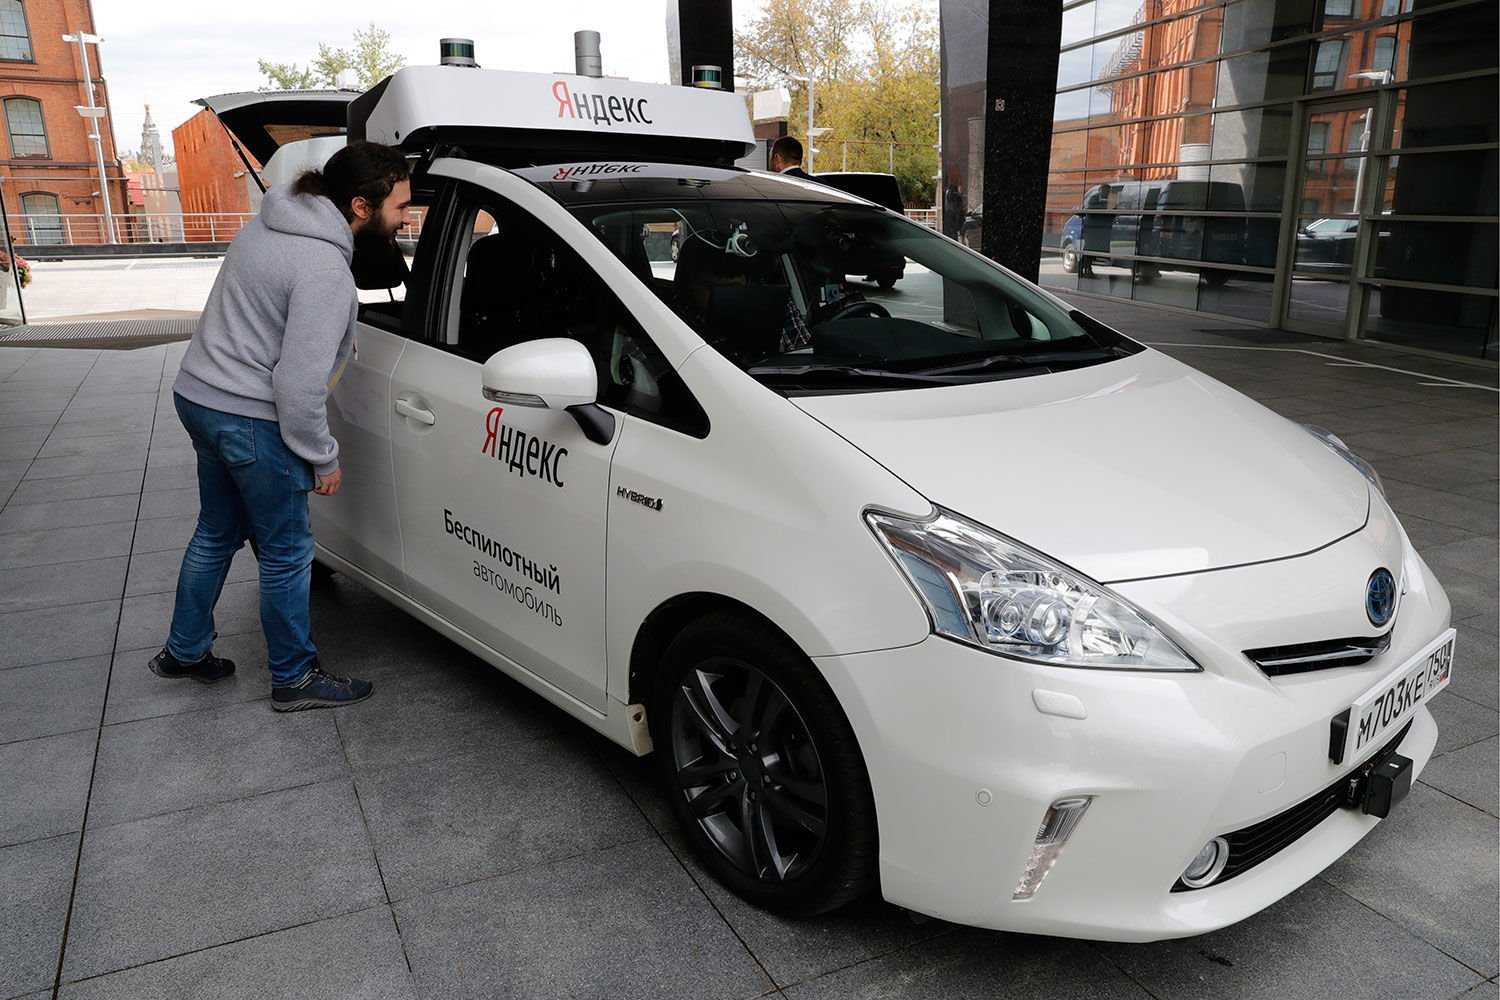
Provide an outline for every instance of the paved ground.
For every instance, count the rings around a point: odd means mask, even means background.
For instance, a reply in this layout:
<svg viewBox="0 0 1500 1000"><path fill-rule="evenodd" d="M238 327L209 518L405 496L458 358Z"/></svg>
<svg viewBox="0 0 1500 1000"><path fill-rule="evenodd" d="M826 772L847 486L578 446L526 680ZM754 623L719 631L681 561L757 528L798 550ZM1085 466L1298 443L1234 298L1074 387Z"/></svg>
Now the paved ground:
<svg viewBox="0 0 1500 1000"><path fill-rule="evenodd" d="M32 282L23 292L28 321L135 310L201 310L222 263L222 257L210 258L180 258L90 259L63 261L40 261L34 264ZM12 302L4 310L13 314L17 308Z"/></svg>
<svg viewBox="0 0 1500 1000"><path fill-rule="evenodd" d="M1302 339L1100 300L1079 301L1144 340L1204 344L1171 349L1290 416L1328 425L1376 462L1413 537L1447 585L1463 630L1454 686L1432 704L1442 729L1439 751L1408 800L1345 859L1268 912L1208 937L1148 946L1107 945L982 932L912 919L888 906L802 924L773 919L730 897L688 860L641 765L346 579L315 595L314 622L330 666L376 678L378 697L346 710L279 717L269 711L250 555L237 563L221 605L219 650L239 660L240 675L217 688L155 680L144 665L164 637L176 569L196 513L191 451L170 407L169 386L181 345L127 351L0 350L0 997L137 998L753 997L782 990L788 997L1387 998L1497 998L1497 935L1497 416L1494 386L1496 371Z"/></svg>

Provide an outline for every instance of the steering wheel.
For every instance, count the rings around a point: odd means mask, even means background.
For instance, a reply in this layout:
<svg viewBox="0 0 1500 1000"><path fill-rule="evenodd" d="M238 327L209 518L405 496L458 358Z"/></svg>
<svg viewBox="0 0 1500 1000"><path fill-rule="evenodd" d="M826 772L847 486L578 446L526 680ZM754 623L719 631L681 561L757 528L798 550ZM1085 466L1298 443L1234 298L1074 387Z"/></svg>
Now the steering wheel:
<svg viewBox="0 0 1500 1000"><path fill-rule="evenodd" d="M891 318L888 310L877 302L865 300L859 300L837 307L833 313L821 321L825 323L836 321L862 314L870 318Z"/></svg>

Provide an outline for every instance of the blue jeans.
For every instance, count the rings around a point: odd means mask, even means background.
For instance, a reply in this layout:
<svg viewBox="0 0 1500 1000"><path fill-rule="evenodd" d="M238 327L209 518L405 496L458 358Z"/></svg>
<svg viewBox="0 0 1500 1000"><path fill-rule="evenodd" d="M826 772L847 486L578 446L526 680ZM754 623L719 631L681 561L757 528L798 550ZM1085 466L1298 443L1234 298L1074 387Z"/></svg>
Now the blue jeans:
<svg viewBox="0 0 1500 1000"><path fill-rule="evenodd" d="M174 394L176 410L196 449L200 504L198 522L181 564L167 649L180 663L198 662L211 651L215 633L213 613L233 558L247 539L252 539L259 565L260 614L274 686L298 683L308 672L317 653L310 634L309 590L314 543L310 525L307 494L316 481L311 465L286 448L276 422L231 414L205 407Z"/></svg>

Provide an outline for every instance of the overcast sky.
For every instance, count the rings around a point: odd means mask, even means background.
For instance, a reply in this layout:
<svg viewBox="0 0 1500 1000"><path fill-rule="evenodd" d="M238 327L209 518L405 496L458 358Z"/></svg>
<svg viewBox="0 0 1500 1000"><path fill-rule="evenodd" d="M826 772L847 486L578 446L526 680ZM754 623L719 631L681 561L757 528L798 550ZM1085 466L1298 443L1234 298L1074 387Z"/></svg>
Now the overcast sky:
<svg viewBox="0 0 1500 1000"><path fill-rule="evenodd" d="M572 31L587 28L601 31L604 73L650 82L665 82L668 74L664 0L566 0L562 2L519 3L512 0L483 4L467 0L324 0L258 0L216 3L205 0L93 0L117 144L121 151L138 149L146 102L150 103L165 146L171 150L171 130L200 109L190 101L201 96L259 88L258 59L306 64L315 55L318 40L346 47L354 30L372 21L391 33L394 48L413 64L436 64L439 38L450 36L474 38L479 62L484 67L546 72L572 71ZM759 7L760 0L735 0L737 22Z"/></svg>

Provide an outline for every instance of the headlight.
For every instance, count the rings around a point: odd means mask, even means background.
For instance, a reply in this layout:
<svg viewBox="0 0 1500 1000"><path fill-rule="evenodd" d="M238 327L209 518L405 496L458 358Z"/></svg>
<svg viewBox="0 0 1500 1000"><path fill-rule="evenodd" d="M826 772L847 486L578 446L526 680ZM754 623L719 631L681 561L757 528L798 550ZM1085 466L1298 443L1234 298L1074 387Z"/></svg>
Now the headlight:
<svg viewBox="0 0 1500 1000"><path fill-rule="evenodd" d="M1368 462L1357 455L1335 434L1329 430L1316 425L1304 423L1302 427L1321 441L1333 451L1348 462L1358 471L1384 496L1383 483L1375 470Z"/></svg>
<svg viewBox="0 0 1500 1000"><path fill-rule="evenodd" d="M1006 656L1059 666L1164 671L1192 671L1202 669L1138 610L1121 597L1023 545L939 507L937 515L923 521L872 510L865 517L929 611L936 633Z"/></svg>

